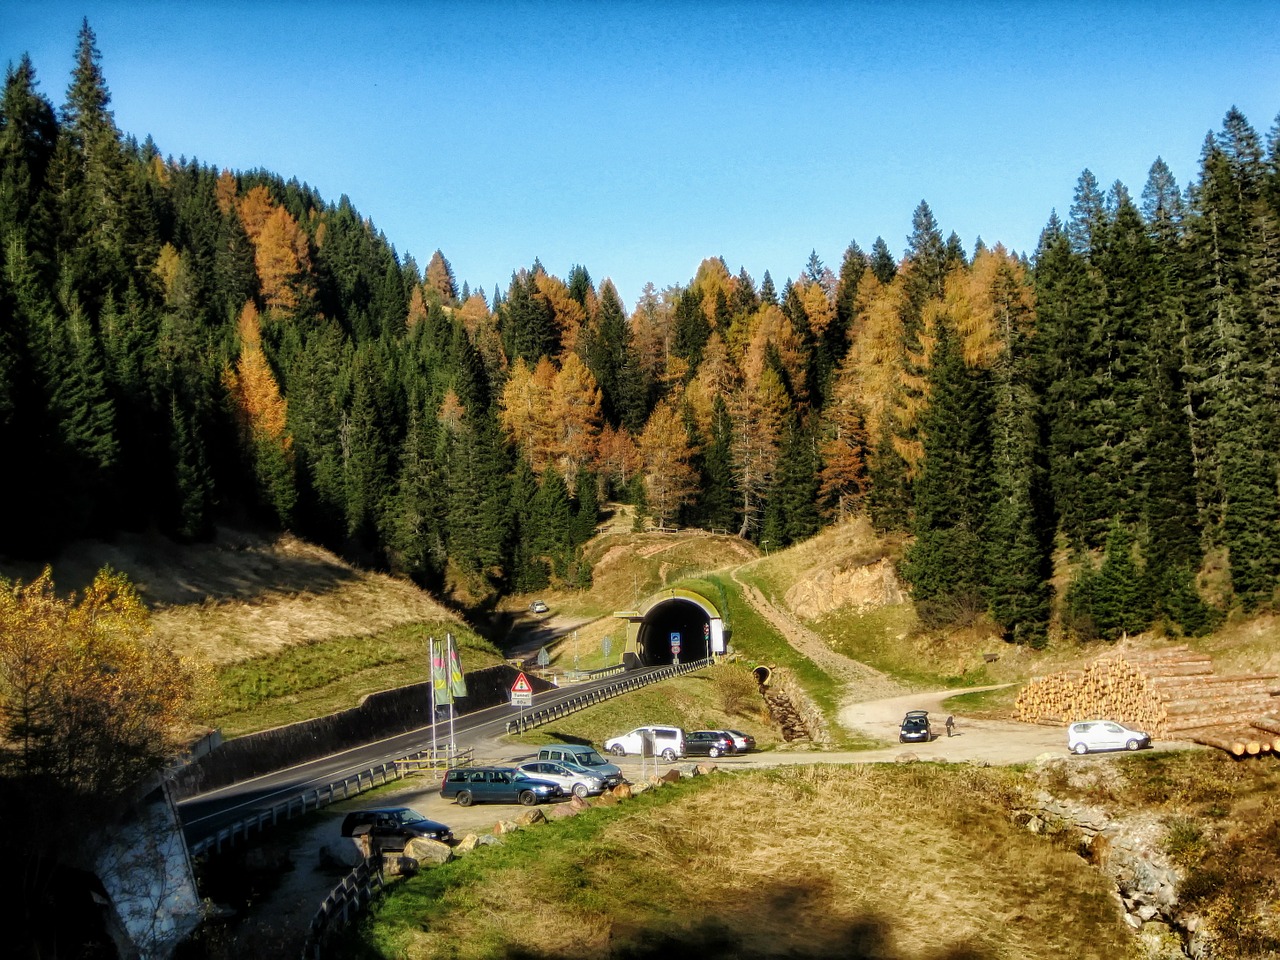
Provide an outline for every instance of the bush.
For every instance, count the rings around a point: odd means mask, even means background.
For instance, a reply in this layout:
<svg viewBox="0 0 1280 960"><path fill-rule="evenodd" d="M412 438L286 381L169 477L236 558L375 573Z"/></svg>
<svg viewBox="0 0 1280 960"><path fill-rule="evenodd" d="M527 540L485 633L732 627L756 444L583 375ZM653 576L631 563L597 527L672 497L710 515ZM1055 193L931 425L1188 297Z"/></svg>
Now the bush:
<svg viewBox="0 0 1280 960"><path fill-rule="evenodd" d="M759 699L758 684L752 672L738 665L723 663L718 665L711 671L714 688L722 710L728 715L747 714Z"/></svg>

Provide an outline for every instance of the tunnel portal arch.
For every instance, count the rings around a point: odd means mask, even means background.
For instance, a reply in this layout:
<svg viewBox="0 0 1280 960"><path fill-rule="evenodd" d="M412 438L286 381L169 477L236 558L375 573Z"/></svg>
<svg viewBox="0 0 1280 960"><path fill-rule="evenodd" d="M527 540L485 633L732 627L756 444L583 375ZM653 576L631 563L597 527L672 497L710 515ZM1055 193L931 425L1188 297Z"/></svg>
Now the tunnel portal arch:
<svg viewBox="0 0 1280 960"><path fill-rule="evenodd" d="M629 620L627 649L643 666L655 666L704 659L727 652L727 638L722 614L707 598L689 590L671 590L646 602L639 611L617 614ZM678 642L678 652L672 641Z"/></svg>

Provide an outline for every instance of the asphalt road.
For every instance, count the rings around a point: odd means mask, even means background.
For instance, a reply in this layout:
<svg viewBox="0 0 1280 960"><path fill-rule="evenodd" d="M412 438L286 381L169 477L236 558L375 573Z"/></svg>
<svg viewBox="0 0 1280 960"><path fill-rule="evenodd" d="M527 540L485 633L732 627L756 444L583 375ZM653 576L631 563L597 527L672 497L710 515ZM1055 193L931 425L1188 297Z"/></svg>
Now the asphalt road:
<svg viewBox="0 0 1280 960"><path fill-rule="evenodd" d="M425 726L408 732L191 797L180 802L179 809L188 843L193 844L238 821L245 819L301 794L356 775L373 767L429 748L432 743L432 727ZM506 723L520 715L518 710L504 704L456 717L452 739L461 747L496 740L505 733ZM617 675L597 681L589 681L535 695L533 699L534 707L552 706L617 682ZM436 728L437 744L449 743L449 725L441 722ZM628 676L639 676L648 671L631 671Z"/></svg>

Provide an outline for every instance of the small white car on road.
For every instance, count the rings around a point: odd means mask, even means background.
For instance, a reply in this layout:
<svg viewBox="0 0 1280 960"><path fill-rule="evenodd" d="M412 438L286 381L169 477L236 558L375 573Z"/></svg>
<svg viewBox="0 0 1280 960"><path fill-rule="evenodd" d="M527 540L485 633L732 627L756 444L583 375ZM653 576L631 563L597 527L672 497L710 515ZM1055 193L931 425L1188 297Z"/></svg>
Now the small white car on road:
<svg viewBox="0 0 1280 960"><path fill-rule="evenodd" d="M1147 733L1131 729L1117 722L1106 720L1091 720L1073 723L1068 728L1068 749L1075 754L1083 755L1095 750L1115 750L1124 749L1132 751L1148 746L1152 740Z"/></svg>

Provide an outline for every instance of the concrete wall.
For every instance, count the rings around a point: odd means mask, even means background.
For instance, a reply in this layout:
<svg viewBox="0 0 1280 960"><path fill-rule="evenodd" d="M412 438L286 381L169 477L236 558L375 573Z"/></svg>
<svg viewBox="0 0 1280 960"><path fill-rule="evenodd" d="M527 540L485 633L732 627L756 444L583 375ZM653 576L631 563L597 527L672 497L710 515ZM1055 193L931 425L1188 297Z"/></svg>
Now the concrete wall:
<svg viewBox="0 0 1280 960"><path fill-rule="evenodd" d="M174 792L180 799L431 724L429 684L424 682L367 695L357 707L329 715L228 740L187 765L175 777ZM459 716L509 701L509 691L519 671L509 665L499 665L466 674L468 696L455 702ZM530 676L528 680L536 693L554 688L549 682Z"/></svg>

